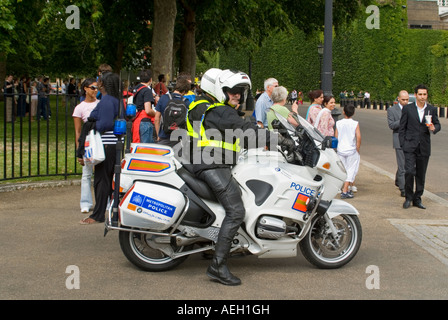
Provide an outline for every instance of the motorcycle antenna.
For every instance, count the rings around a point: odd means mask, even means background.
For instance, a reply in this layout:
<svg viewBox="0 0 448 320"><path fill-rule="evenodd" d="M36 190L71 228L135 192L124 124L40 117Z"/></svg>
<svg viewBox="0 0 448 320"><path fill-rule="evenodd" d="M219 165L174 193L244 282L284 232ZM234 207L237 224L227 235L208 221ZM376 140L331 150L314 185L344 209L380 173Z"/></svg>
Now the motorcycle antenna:
<svg viewBox="0 0 448 320"><path fill-rule="evenodd" d="M123 128L123 111L124 107L123 98L122 81L121 72L120 70L119 79L119 105L118 118L115 122L114 129L114 133L118 140L116 146L116 159L114 169L115 180L114 183L112 218L111 224L117 227L118 223L118 216L119 194L120 183L121 169L121 157L123 149L123 136L127 133ZM104 236L106 236L108 231L107 226L104 232Z"/></svg>

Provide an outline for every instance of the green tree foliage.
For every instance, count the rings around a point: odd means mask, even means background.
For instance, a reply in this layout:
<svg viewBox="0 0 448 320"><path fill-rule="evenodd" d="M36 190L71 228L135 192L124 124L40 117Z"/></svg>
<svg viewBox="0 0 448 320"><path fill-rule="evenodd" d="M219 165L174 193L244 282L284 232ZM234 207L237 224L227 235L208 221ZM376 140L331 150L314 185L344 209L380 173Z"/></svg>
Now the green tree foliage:
<svg viewBox="0 0 448 320"><path fill-rule="evenodd" d="M16 25L17 21L15 18L14 1L10 0L0 0L0 52L4 54L11 53L9 52L14 52L14 48L11 47L11 35L10 37L12 31Z"/></svg>
<svg viewBox="0 0 448 320"><path fill-rule="evenodd" d="M402 89L412 92L414 87L420 83L431 85L431 56L430 47L439 40L443 32L436 30L413 30L407 29L407 11L402 7L407 1L400 0L378 3L380 15L380 29L368 29L364 23L369 14L366 14L361 18L339 32L334 39L334 62L333 66L335 71L334 84L334 93L346 90L361 91L368 90L371 94L372 99L393 100Z"/></svg>
<svg viewBox="0 0 448 320"><path fill-rule="evenodd" d="M179 54L200 57L199 72L217 64L224 68L236 68L249 72L249 61L252 61L252 79L255 87L262 88L265 77L275 77L290 90L295 89L305 92L320 87L320 58L317 52L317 46L323 39L325 0L214 0L177 0L177 22L174 34L174 52L165 53L179 56L174 64L181 65ZM152 47L152 24L154 17L153 1L101 0L0 0L0 74L5 74L1 60L7 57L7 70L17 75L26 74L34 76L39 74L58 75L92 75L100 63L108 63L116 69L137 69L150 66ZM431 86L430 94L434 102L446 99L446 81L448 40L445 31L427 30L407 30L405 0L334 0L334 11L333 67L336 75L333 79L334 95L343 90L368 90L374 99L393 100L400 89L412 90L417 83L425 83ZM365 23L370 14L364 11L370 3L376 4L380 11L380 29L369 29ZM80 29L67 29L66 20L69 15L65 10L69 5L76 5L80 11ZM189 22L194 23L194 44L189 44L190 50L179 50ZM185 7L180 4L186 4L194 13L192 21L186 20Z"/></svg>
<svg viewBox="0 0 448 320"><path fill-rule="evenodd" d="M318 41L318 37L310 38L302 31L294 27L291 33L287 32L276 32L269 37L264 41L260 49L253 53L246 49L240 50L239 49L229 50L228 53L222 53L220 59L220 67L224 69L228 68L233 69L238 69L243 71L249 73L249 60L252 56L252 69L251 78L254 90L263 88L264 80L268 78L273 77L279 80L281 85L285 86L290 90L294 89L306 92L319 87L319 76L320 72L319 57L317 50Z"/></svg>
<svg viewBox="0 0 448 320"><path fill-rule="evenodd" d="M17 75L25 74L30 75L44 74L51 75L93 75L100 63L108 63L117 70L124 68L139 68L149 65L150 57L148 53L151 40L150 20L152 19L152 1L144 1L134 2L122 0L82 0L78 1L62 0L28 0L18 1L2 0L1 6L2 14L0 21L0 27L8 31L5 35L2 31L0 39L0 46L7 59L7 70ZM68 29L66 23L71 14L65 11L70 4L79 8L79 29Z"/></svg>
<svg viewBox="0 0 448 320"><path fill-rule="evenodd" d="M358 17L334 29L333 50L333 69L335 73L333 80L333 94L337 97L339 92L345 90L357 92L370 91L372 99L392 101L403 88L411 93L417 84L422 83L430 86L430 98L433 103L446 103L447 98L448 44L447 32L439 30L407 30L407 11L401 6L407 2L402 0L374 2L378 5L380 16L380 29L369 29L366 25L366 20L370 14L365 12L366 7L362 8ZM320 64L317 46L322 40L321 29L309 33L297 27L290 32L275 31L266 39L252 57L252 80L254 88L262 88L264 79L271 77L277 78L279 82L290 90L295 89L305 93L320 86ZM220 68L237 68L249 73L249 60L251 53L246 48L221 51Z"/></svg>

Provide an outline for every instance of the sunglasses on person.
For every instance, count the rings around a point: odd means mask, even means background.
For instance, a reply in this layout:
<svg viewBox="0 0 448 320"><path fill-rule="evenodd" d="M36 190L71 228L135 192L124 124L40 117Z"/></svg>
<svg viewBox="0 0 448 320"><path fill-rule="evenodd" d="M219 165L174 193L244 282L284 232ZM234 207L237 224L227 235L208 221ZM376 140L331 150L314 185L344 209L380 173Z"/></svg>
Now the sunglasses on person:
<svg viewBox="0 0 448 320"><path fill-rule="evenodd" d="M88 88L94 90L98 90L98 87L96 86L90 86L86 88Z"/></svg>

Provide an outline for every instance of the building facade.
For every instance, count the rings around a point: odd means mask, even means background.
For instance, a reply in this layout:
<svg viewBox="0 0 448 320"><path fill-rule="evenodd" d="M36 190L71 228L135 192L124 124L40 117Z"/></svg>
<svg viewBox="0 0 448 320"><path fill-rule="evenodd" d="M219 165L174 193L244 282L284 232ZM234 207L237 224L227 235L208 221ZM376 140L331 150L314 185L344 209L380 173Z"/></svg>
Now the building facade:
<svg viewBox="0 0 448 320"><path fill-rule="evenodd" d="M408 0L407 3L408 28L415 29L427 29L444 30L448 30L448 0Z"/></svg>

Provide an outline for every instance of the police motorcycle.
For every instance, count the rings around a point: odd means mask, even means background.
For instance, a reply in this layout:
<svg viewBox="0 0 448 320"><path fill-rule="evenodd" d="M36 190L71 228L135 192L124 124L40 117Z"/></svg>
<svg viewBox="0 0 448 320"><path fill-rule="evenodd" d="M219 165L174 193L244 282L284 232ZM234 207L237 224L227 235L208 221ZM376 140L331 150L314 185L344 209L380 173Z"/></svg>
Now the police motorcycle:
<svg viewBox="0 0 448 320"><path fill-rule="evenodd" d="M278 146L278 150L252 149L242 152L237 163L231 171L240 187L246 211L245 219L233 241L231 255L255 255L261 258L284 258L297 256L299 247L304 257L317 268L332 269L342 267L353 259L359 250L362 239L362 230L357 209L343 200L334 199L346 178L345 169L334 149L331 137L324 137L302 117L297 116L296 121L301 124L295 129L283 116L277 114L278 121L274 122L274 128L294 141L295 147L287 149ZM121 173L115 176L115 187L119 196L119 204L110 207L106 220L106 233L110 230L118 230L121 249L129 261L142 270L155 272L173 269L185 261L189 255L213 251L225 212L206 184L189 171L188 166L182 164L172 148L157 144L133 143L121 162Z"/></svg>

